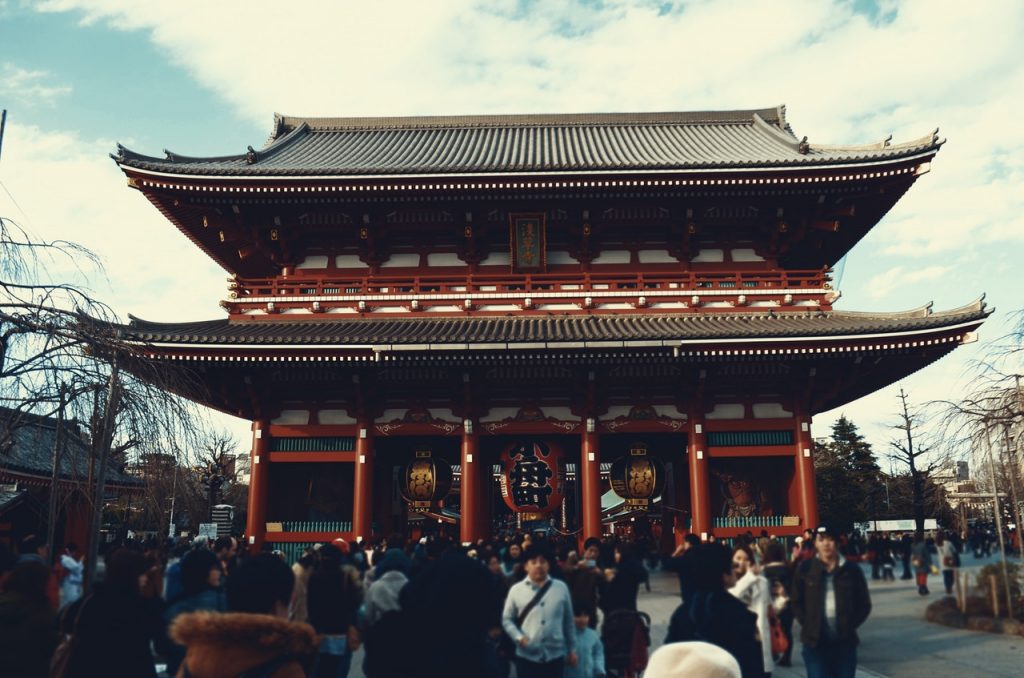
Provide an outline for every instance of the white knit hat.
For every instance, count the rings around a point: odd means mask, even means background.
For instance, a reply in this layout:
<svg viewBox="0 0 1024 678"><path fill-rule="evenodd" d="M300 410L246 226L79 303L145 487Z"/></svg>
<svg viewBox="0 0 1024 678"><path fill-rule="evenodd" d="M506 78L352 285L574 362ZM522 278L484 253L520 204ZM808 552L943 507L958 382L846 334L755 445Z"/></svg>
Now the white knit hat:
<svg viewBox="0 0 1024 678"><path fill-rule="evenodd" d="M742 678L741 669L736 659L727 651L715 645L703 642L678 642L665 645L657 649L651 656L646 670L644 674L645 678L676 678L700 676L702 678Z"/></svg>

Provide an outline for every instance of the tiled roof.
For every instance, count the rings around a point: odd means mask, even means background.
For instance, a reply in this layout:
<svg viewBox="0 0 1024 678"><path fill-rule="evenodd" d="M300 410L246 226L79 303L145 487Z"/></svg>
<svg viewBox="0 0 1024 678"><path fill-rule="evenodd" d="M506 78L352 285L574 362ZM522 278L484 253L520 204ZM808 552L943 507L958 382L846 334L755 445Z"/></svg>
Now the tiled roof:
<svg viewBox="0 0 1024 678"><path fill-rule="evenodd" d="M9 449L0 450L0 470L39 476L51 477L57 428L55 419L29 414L16 414L6 408L0 408L0 426L4 426L12 419L15 423L12 444ZM81 437L76 424L66 423L64 439L66 446L61 459L60 476L65 479L84 480L88 477L89 459L90 455L88 447ZM139 480L114 468L107 468L107 483L139 485Z"/></svg>
<svg viewBox="0 0 1024 678"><path fill-rule="evenodd" d="M166 158L149 157L120 146L113 158L124 167L174 174L221 176L259 176L460 175L545 172L626 172L633 171L799 167L884 161L934 152L942 143L935 132L905 144L890 145L889 140L863 146L828 146L802 143L786 122L784 106L766 109L716 112L699 112L353 118L303 118L276 115L274 134L265 148L233 156L189 157L166 151Z"/></svg>
<svg viewBox="0 0 1024 678"><path fill-rule="evenodd" d="M748 339L888 334L937 329L983 320L991 313L981 299L967 306L946 312L932 313L929 306L903 313L813 312L809 313L632 315L572 316L524 316L477 318L427 318L391 319L361 318L281 322L217 320L187 323L157 323L136 319L122 329L126 339L134 341L213 345L296 345L475 344L506 342L551 342Z"/></svg>
<svg viewBox="0 0 1024 678"><path fill-rule="evenodd" d="M22 499L27 497L27 491L15 489L13 490L0 489L0 512L14 505Z"/></svg>

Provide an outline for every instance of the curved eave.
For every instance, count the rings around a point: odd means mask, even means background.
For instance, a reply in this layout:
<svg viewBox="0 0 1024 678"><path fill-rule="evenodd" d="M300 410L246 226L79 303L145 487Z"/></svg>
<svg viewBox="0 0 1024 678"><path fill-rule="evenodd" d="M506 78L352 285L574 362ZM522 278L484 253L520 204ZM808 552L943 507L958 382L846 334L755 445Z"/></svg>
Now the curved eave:
<svg viewBox="0 0 1024 678"><path fill-rule="evenodd" d="M724 357L763 354L758 352L766 348L780 355L813 354L924 346L949 342L954 335L958 344L974 340L972 334L993 311L980 299L956 311L924 316L932 321L919 328L825 334L803 333L771 336L769 328L761 335L729 336L721 331L718 336L689 336L664 334L637 339L601 337L592 339L581 337L552 339L541 336L520 336L505 340L492 336L473 341L473 334L436 342L430 334L414 335L404 342L366 340L350 343L325 331L316 337L321 341L304 341L302 337L268 334L268 323L244 323L235 330L264 332L260 340L243 335L230 338L208 332L225 326L222 321L189 324L175 327L173 332L162 330L159 324L135 320L131 326L120 328L125 342L156 355L169 358L179 354L186 359L234 360L243 354L248 358L277 360L288 355L298 356L300 360L377 360L387 354L476 351L501 352L531 350L560 351L620 350L629 351L671 350L676 356ZM364 330L392 321L356 320ZM414 330L426 323L410 319L397 321ZM906 314L893 314L892 320L918 317ZM764 319L769 324L786 322L784 318ZM470 320L465 320L464 329L473 330ZM313 330L324 324L312 323L307 326Z"/></svg>
<svg viewBox="0 0 1024 678"><path fill-rule="evenodd" d="M852 158L848 161L838 162L776 164L755 162L734 165L718 164L654 168L575 169L540 171L511 170L498 172L404 173L397 174L381 173L362 174L334 173L303 173L281 174L259 173L243 174L175 172L173 166L157 169L141 167L115 159L120 169L129 177L134 174L164 179L198 181L214 183L285 183L325 181L333 182L366 181L378 183L405 182L449 185L460 181L475 185L481 180L546 179L577 177L599 180L605 178L640 177L649 179L676 176L689 178L698 175L749 175L753 176L851 171L899 166L915 162L927 164L940 148L938 144L912 152L880 158Z"/></svg>

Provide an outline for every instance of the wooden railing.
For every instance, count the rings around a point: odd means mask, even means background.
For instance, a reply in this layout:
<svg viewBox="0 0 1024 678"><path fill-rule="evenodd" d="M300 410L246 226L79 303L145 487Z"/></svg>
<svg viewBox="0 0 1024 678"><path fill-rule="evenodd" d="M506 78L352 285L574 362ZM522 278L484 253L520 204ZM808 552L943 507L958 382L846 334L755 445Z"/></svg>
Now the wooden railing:
<svg viewBox="0 0 1024 678"><path fill-rule="evenodd" d="M454 297L475 294L507 296L544 295L555 293L592 294L600 295L612 292L631 292L637 294L655 291L692 292L699 293L717 290L739 294L753 290L777 290L826 289L831 278L823 270L790 270L767 272L722 272L636 273L522 274L476 274L459 277L436 275L402 276L309 276L237 279L229 287L231 299L241 301L253 298L387 296L413 296L446 295Z"/></svg>

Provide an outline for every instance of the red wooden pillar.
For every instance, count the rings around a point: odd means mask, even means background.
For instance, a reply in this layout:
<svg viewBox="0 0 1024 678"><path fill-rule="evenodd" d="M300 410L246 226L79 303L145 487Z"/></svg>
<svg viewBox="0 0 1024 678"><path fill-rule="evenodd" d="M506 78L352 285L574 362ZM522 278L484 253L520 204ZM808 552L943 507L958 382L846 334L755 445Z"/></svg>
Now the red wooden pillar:
<svg viewBox="0 0 1024 678"><path fill-rule="evenodd" d="M811 417L803 412L798 411L794 419L796 426L795 436L796 444L796 473L799 490L801 518L801 524L804 529L816 529L819 523L819 519L815 476L813 460L813 440L811 436Z"/></svg>
<svg viewBox="0 0 1024 678"><path fill-rule="evenodd" d="M708 454L706 449L703 417L696 412L692 412L688 422L688 451L690 484L691 516L691 532L699 535L702 540L706 540L712 529L712 518L710 496L708 466Z"/></svg>
<svg viewBox="0 0 1024 678"><path fill-rule="evenodd" d="M584 422L584 430L582 434L580 462L578 469L578 480L580 487L582 522L581 542L592 537L602 538L600 460L599 437L596 431L596 420L588 417Z"/></svg>
<svg viewBox="0 0 1024 678"><path fill-rule="evenodd" d="M270 449L269 421L259 420L252 423L253 438L251 451L250 476L246 530L250 552L257 553L262 549L266 532L266 508L269 492L269 460L267 454Z"/></svg>
<svg viewBox="0 0 1024 678"><path fill-rule="evenodd" d="M692 517L677 510L690 505L689 476L686 461L681 450L680 456L672 461L672 476L674 493L673 502L677 511L673 512L673 540L676 547L682 545L686 533L693 530L692 522L689 526L685 522Z"/></svg>
<svg viewBox="0 0 1024 678"><path fill-rule="evenodd" d="M460 523L460 540L464 543L474 543L483 536L481 528L481 500L483 464L479 454L479 437L474 428L474 422L469 419L464 420L461 446Z"/></svg>
<svg viewBox="0 0 1024 678"><path fill-rule="evenodd" d="M353 509L353 536L357 539L369 540L372 536L373 502L373 467L374 455L369 423L364 420L359 421L355 449L355 463Z"/></svg>

